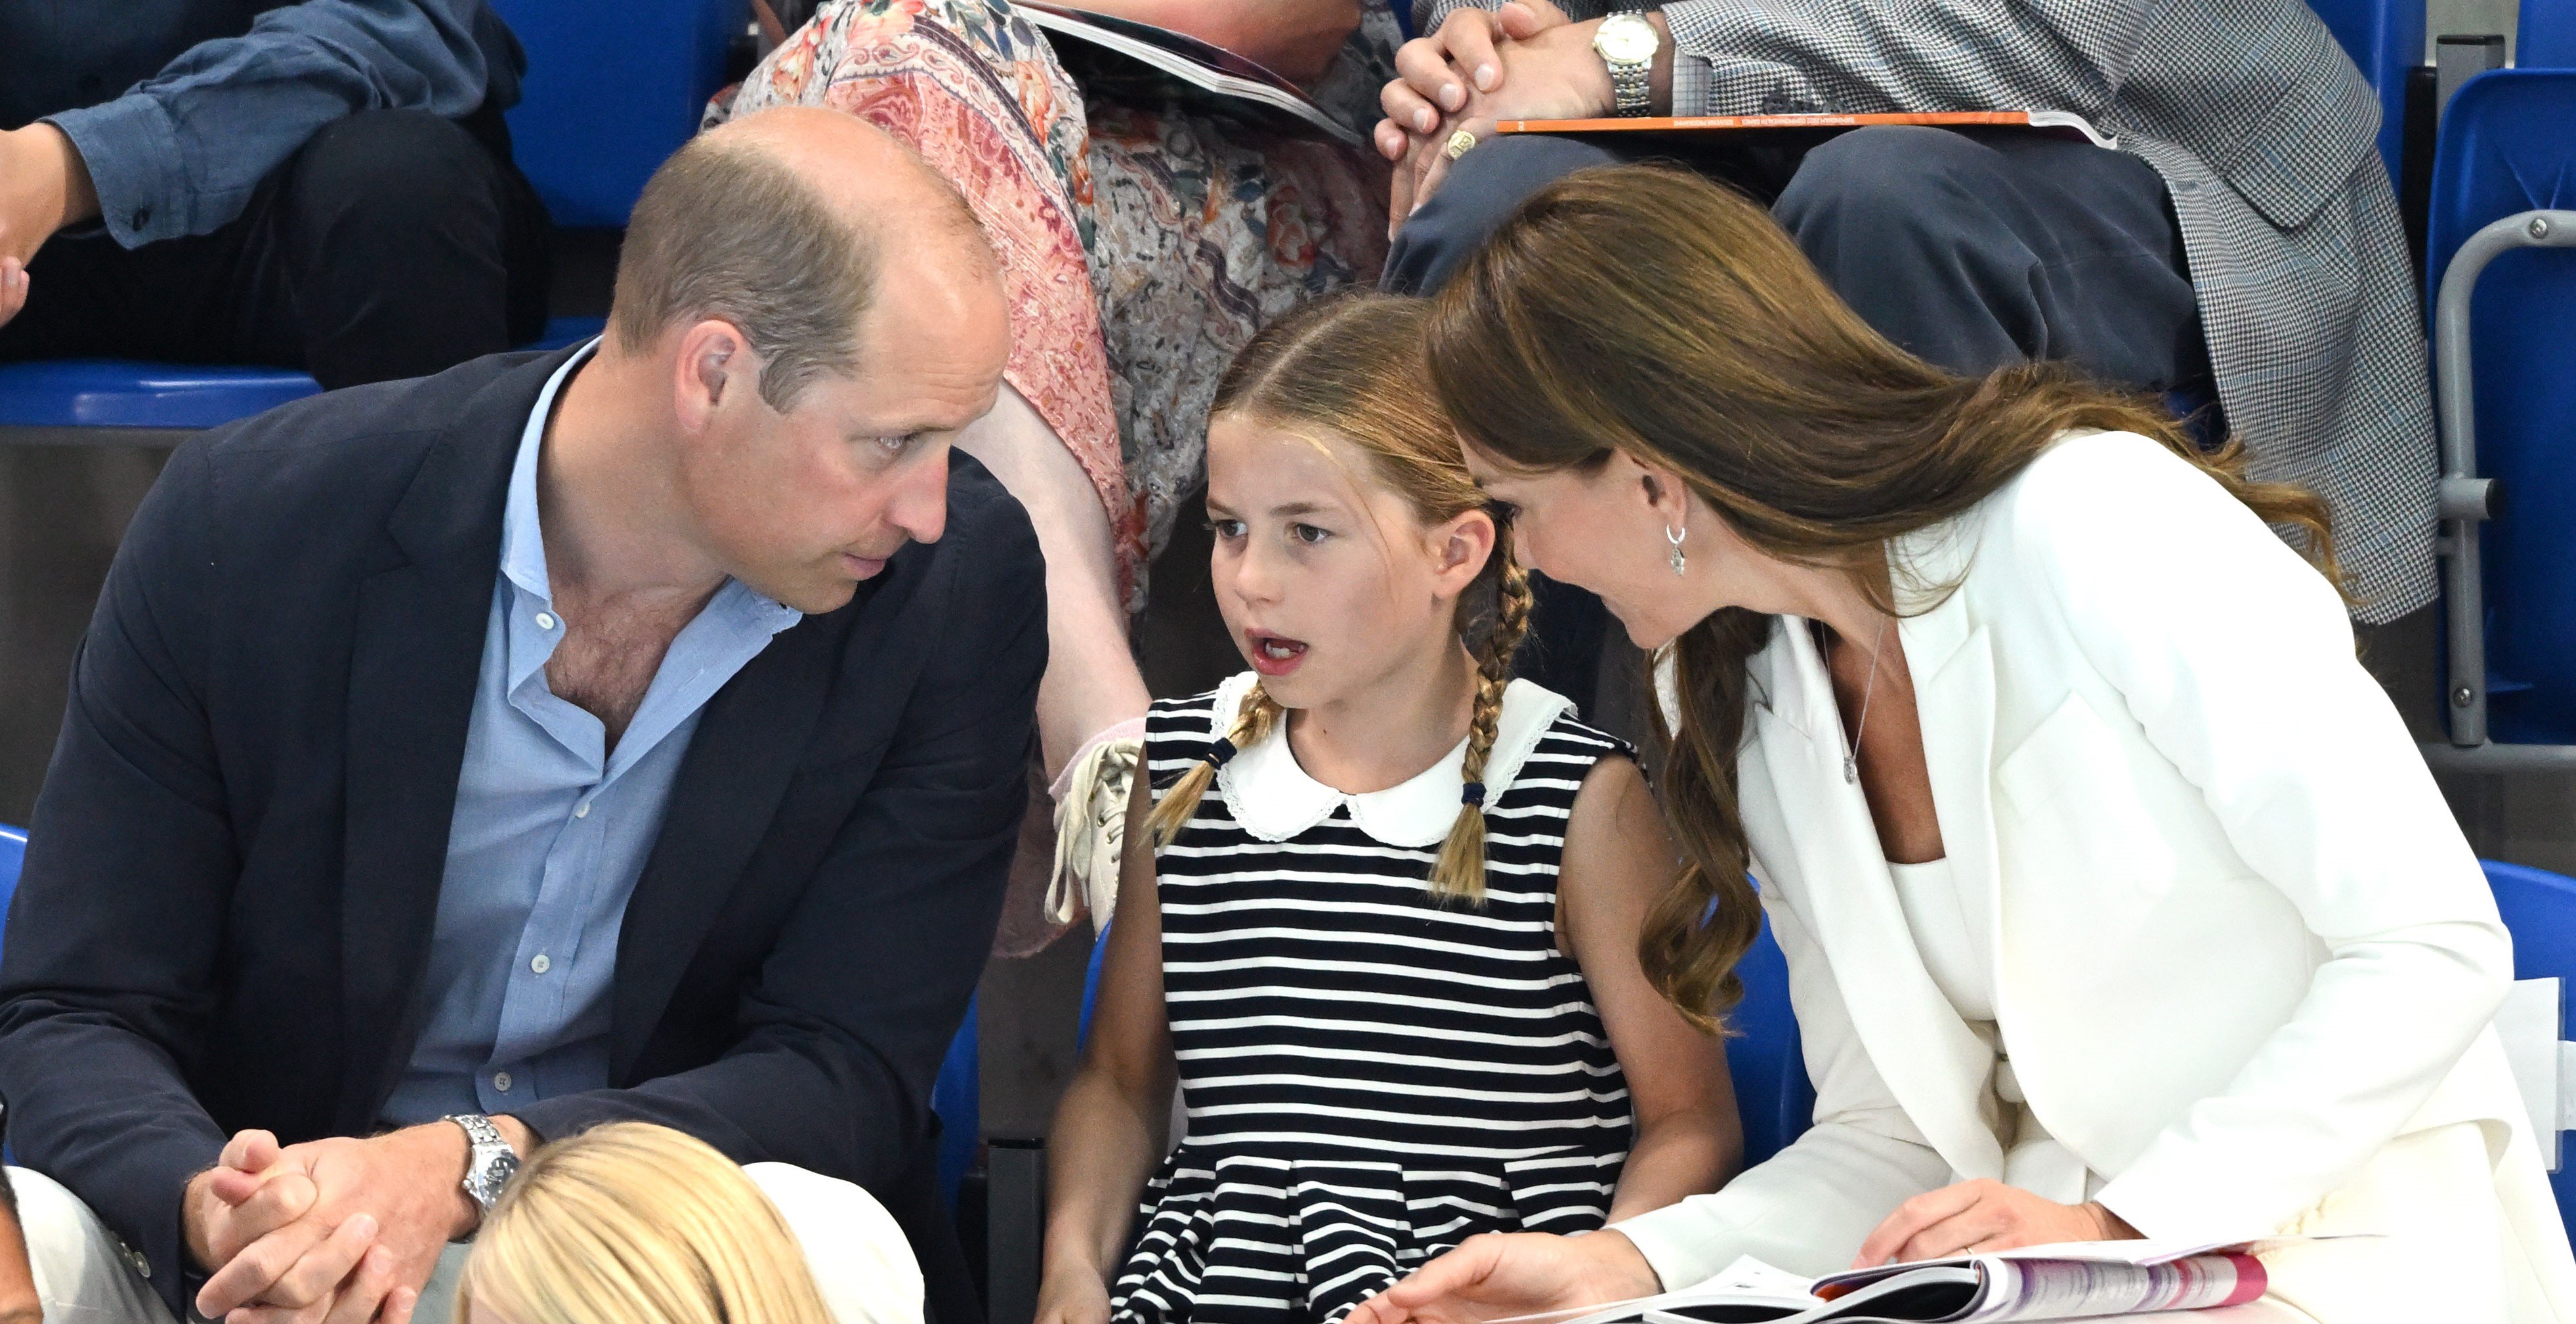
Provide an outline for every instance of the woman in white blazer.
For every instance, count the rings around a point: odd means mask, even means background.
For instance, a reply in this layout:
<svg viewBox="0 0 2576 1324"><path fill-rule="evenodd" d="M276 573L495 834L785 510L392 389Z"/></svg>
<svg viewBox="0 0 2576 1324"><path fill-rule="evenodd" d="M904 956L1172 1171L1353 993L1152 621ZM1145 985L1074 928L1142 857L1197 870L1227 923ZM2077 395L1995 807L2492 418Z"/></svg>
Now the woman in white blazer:
<svg viewBox="0 0 2576 1324"><path fill-rule="evenodd" d="M1663 774L1666 809L1693 867L1648 932L1647 969L1689 1015L1732 1002L1731 967L1758 925L1746 867L1783 952L1817 1105L1812 1130L1723 1189L1583 1238L1478 1237L1360 1309L1355 1324L1488 1319L1687 1287L1746 1253L1798 1272L2065 1240L2143 1236L2205 1242L2346 1231L2381 1235L2265 1250L2273 1290L2243 1317L2329 1323L2576 1320L2576 1269L2491 1018L2511 980L2510 943L2477 865L2390 703L2358 662L2319 499L2243 476L2234 449L2203 455L2157 410L2035 367L1960 381L1910 358L1857 322L1758 208L1689 175L1633 167L1574 175L1531 200L1441 294L1427 353L1482 480L1514 513L1525 563L1600 593L1640 645L1656 649L1673 746Z"/></svg>

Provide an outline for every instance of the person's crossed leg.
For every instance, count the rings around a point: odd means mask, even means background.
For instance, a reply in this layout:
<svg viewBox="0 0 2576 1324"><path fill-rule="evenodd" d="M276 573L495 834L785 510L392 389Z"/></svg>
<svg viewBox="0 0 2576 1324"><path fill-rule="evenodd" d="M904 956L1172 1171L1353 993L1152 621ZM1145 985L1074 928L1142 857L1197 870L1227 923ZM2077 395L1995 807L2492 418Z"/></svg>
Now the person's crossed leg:
<svg viewBox="0 0 2576 1324"><path fill-rule="evenodd" d="M543 207L503 155L462 124L419 109L363 112L327 124L262 181L240 216L213 232L124 248L105 232L64 231L40 247L25 268L24 306L14 318L0 319L0 359L106 357L301 367L328 388L423 375L535 338L545 325L546 251ZM497 131L498 112L476 112L484 130Z"/></svg>
<svg viewBox="0 0 2576 1324"><path fill-rule="evenodd" d="M2211 371L2181 237L2162 181L2148 162L2123 153L2032 131L1883 126L1853 130L1804 149L1772 147L1696 154L1690 164L1770 202L1773 214L1844 300L1870 325L1907 350L1956 373L1978 373L2023 360L2068 360L2099 379L2194 400L2208 398ZM1585 168L1654 158L1654 151L1621 151L1587 138L1508 134L1488 139L1460 156L1438 189L1402 224L1391 251L1382 287L1398 292L1432 294L1523 201L1552 181ZM1552 658L1596 657L1607 621L1600 613L1543 602L1532 629L1539 648Z"/></svg>
<svg viewBox="0 0 2576 1324"><path fill-rule="evenodd" d="M2067 359L2105 380L2157 391L2189 388L2209 376L2196 300L2163 183L2148 162L2125 154L2030 131L1883 126L1855 130L1770 162L1748 155L1710 169L1761 197L1840 295L1871 325L1906 349L1953 371L1975 373L2023 359ZM1401 292L1432 293L1523 199L1574 170L1655 157L1578 138L1510 135L1488 140L1460 157L1444 184L1401 227L1390 257L1384 287Z"/></svg>

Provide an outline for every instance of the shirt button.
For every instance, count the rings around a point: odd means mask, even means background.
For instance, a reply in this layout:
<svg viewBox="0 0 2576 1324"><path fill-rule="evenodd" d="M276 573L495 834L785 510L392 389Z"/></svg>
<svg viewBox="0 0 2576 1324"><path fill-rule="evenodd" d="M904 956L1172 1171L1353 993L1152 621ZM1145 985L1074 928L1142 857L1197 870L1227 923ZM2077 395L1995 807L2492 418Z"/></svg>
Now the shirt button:
<svg viewBox="0 0 2576 1324"><path fill-rule="evenodd" d="M541 975L545 974L551 967L550 956L540 953L535 956L530 963L530 967L533 973Z"/></svg>
<svg viewBox="0 0 2576 1324"><path fill-rule="evenodd" d="M497 1091L507 1093L512 1087L512 1078L509 1072L504 1071L493 1074L492 1083Z"/></svg>
<svg viewBox="0 0 2576 1324"><path fill-rule="evenodd" d="M541 612L535 616L535 622L541 629L550 630L556 627L556 619L551 613Z"/></svg>
<svg viewBox="0 0 2576 1324"><path fill-rule="evenodd" d="M577 819L586 818L591 808L591 802L585 801L578 805L574 815Z"/></svg>
<svg viewBox="0 0 2576 1324"><path fill-rule="evenodd" d="M144 207L135 209L130 218L130 228L139 230L147 226L151 219L152 213L150 208Z"/></svg>

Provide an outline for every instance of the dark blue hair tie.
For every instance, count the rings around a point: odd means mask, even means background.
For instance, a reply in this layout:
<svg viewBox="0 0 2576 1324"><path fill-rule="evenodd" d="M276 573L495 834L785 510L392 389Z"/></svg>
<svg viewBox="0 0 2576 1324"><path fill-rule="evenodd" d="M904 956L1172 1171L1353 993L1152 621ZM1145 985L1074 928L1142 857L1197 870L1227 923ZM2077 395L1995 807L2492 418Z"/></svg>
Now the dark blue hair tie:
<svg viewBox="0 0 2576 1324"><path fill-rule="evenodd" d="M1463 805L1482 808L1486 793L1486 786L1480 781L1471 781L1463 783L1461 799Z"/></svg>
<svg viewBox="0 0 2576 1324"><path fill-rule="evenodd" d="M1222 769L1239 751L1230 739L1220 737L1211 742L1205 759L1213 768Z"/></svg>

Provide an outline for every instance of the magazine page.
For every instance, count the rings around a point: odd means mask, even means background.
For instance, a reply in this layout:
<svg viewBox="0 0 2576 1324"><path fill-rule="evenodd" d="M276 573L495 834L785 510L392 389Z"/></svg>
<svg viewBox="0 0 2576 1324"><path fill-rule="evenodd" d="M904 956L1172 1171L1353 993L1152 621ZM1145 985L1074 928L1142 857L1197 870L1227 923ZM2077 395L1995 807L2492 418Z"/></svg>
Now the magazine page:
<svg viewBox="0 0 2576 1324"><path fill-rule="evenodd" d="M1682 1290L1595 1307L1507 1318L1489 1324L1985 1324L1990 1321L2068 1320L2214 1308L2251 1302L2268 1290L2268 1276L2248 1249L2308 1239L2278 1236L2254 1242L2194 1243L2142 1240L2058 1243L1969 1256L1877 1266L1807 1280L1745 1255L1709 1279Z"/></svg>
<svg viewBox="0 0 2576 1324"><path fill-rule="evenodd" d="M1836 1294L1803 1311L1782 1315L1777 1306L1745 1300L1679 1300L1645 1309L1643 1324L1987 1324L1991 1322L2076 1320L2162 1311L2184 1311L2238 1304L2260 1297L2268 1284L2259 1262L2246 1255L2207 1255L2149 1265L2071 1260L1978 1258L1907 1266Z"/></svg>
<svg viewBox="0 0 2576 1324"><path fill-rule="evenodd" d="M1616 1324L1640 1320L1656 1310L1697 1312L1711 1308L1747 1307L1752 1313L1737 1313L1725 1308L1714 1314L1693 1313L1694 1324L1730 1324L1781 1319L1801 1314L1825 1303L1809 1291L1810 1281L1745 1254L1709 1278L1679 1290L1588 1307L1509 1317L1486 1324Z"/></svg>
<svg viewBox="0 0 2576 1324"><path fill-rule="evenodd" d="M1978 1266L1988 1279L1978 1304L1957 1318L1963 1321L2060 1320L2153 1312L2206 1309L2248 1303L2264 1295L2269 1283L2261 1262L2248 1254L2235 1253L2196 1256L2154 1264L2129 1264L2050 1260L1992 1260Z"/></svg>
<svg viewBox="0 0 2576 1324"><path fill-rule="evenodd" d="M1295 84L1255 62L1188 35L1149 24L1038 0L1023 0L1015 8L1029 23L1047 33L1059 61L1092 94L1143 104L1176 99L1245 121L1256 127L1306 136L1318 133L1354 147L1363 141L1355 131L1333 119Z"/></svg>

